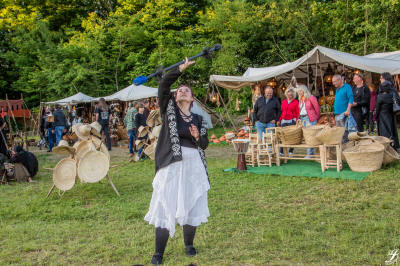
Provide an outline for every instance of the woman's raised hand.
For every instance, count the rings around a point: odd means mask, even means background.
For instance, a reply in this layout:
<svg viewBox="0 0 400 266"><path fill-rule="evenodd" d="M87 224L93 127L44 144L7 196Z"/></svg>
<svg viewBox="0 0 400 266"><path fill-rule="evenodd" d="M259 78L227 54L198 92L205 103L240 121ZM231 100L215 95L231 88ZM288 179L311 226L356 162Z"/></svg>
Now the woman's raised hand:
<svg viewBox="0 0 400 266"><path fill-rule="evenodd" d="M182 72L189 66L195 63L195 61L189 61L187 57L186 56L185 61L183 64L179 65L179 69L181 73Z"/></svg>

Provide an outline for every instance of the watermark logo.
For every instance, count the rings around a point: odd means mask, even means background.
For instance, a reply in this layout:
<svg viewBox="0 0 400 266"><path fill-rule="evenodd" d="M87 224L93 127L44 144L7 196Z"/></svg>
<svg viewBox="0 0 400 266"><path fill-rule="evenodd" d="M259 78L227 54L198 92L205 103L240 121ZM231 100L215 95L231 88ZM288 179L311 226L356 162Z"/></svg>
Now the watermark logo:
<svg viewBox="0 0 400 266"><path fill-rule="evenodd" d="M385 261L385 265L394 265L400 262L400 256L399 249L393 249L395 250L391 250L388 252L389 260L387 260Z"/></svg>

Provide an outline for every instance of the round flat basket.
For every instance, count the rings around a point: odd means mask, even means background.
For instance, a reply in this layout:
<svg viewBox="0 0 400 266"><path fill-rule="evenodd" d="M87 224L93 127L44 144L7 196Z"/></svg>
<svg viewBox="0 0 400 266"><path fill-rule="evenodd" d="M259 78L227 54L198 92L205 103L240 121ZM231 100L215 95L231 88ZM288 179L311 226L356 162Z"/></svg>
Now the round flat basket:
<svg viewBox="0 0 400 266"><path fill-rule="evenodd" d="M400 156L399 155L394 148L392 148L389 144L389 146L385 148L383 162L384 165L387 164L391 163L397 160L400 160Z"/></svg>
<svg viewBox="0 0 400 266"><path fill-rule="evenodd" d="M102 144L100 139L94 136L91 136L91 139L94 145L96 150L98 150L98 149L100 145L101 144L100 151L105 154L106 154L109 160L110 160L110 154L108 150L108 149L104 143L103 142Z"/></svg>
<svg viewBox="0 0 400 266"><path fill-rule="evenodd" d="M77 161L81 160L88 151L95 150L95 146L92 142L91 140L86 140L84 141L80 141L76 148L76 157Z"/></svg>
<svg viewBox="0 0 400 266"><path fill-rule="evenodd" d="M78 175L81 180L85 182L92 183L98 182L106 176L108 172L109 168L109 160L107 156L103 153L99 151L88 151L84 156L78 163Z"/></svg>
<svg viewBox="0 0 400 266"><path fill-rule="evenodd" d="M69 158L65 158L61 160L57 163L57 164L53 171L53 181L55 186L59 189L64 191L69 190L74 186L76 177L76 161L73 159Z"/></svg>
<svg viewBox="0 0 400 266"><path fill-rule="evenodd" d="M316 136L319 132L325 128L325 126L323 125L315 125L311 126L302 128L304 139L306 144L309 145L320 145L323 143L318 139L316 137Z"/></svg>
<svg viewBox="0 0 400 266"><path fill-rule="evenodd" d="M359 172L368 172L377 170L381 168L383 160L384 150L385 149L383 145L379 143L374 143L366 145L360 145L349 148L343 151L343 154L348 164L352 171Z"/></svg>

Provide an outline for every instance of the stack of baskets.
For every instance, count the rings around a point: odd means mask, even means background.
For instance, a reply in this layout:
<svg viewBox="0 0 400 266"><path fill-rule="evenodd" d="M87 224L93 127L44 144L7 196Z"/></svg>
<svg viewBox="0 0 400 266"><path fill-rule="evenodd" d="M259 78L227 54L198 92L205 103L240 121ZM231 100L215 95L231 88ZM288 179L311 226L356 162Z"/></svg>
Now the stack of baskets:
<svg viewBox="0 0 400 266"><path fill-rule="evenodd" d="M388 164L400 159L399 154L390 146L391 140L385 137L379 136L369 136L364 132L357 132L349 134L349 141L344 147L343 151L343 155L352 170L358 172L367 172L374 171L380 169L383 165Z"/></svg>

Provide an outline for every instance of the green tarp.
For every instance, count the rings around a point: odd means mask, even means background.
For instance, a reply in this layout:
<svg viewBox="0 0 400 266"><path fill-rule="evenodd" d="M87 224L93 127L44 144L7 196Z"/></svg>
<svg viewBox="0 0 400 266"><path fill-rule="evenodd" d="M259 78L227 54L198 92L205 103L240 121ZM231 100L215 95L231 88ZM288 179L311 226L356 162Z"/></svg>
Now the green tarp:
<svg viewBox="0 0 400 266"><path fill-rule="evenodd" d="M309 177L332 178L346 179L357 180L362 180L371 173L370 172L364 173L355 172L351 171L348 165L344 164L343 169L339 172L337 172L336 168L331 168L322 173L321 166L319 162L290 160L285 164L283 163L279 166L274 165L271 167L265 166L255 167L247 166L248 169L247 172L257 174L269 174L285 176L296 176ZM237 168L229 168L224 170L226 172L231 171L238 172Z"/></svg>

